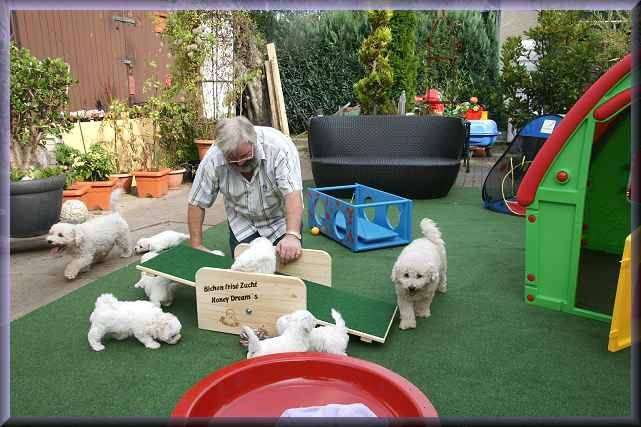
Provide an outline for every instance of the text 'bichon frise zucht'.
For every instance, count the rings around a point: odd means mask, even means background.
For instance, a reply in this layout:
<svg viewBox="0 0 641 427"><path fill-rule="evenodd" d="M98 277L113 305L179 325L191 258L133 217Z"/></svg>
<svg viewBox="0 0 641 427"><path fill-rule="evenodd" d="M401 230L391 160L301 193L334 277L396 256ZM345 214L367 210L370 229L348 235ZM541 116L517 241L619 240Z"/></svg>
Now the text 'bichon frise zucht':
<svg viewBox="0 0 641 427"><path fill-rule="evenodd" d="M47 238L48 243L54 247L49 254L55 255L61 253L68 248L75 258L65 267L64 276L68 279L75 279L80 272L89 270L92 264L103 261L115 245L121 249L121 257L130 257L132 254L130 233L128 224L117 210L116 203L123 190L119 188L112 192L111 199L112 213L96 216L85 222L78 224L73 224L61 222L54 224L50 229Z"/></svg>
<svg viewBox="0 0 641 427"><path fill-rule="evenodd" d="M400 315L400 329L416 328L416 317L428 318L431 314L430 307L436 290L444 294L447 290L447 262L445 246L441 233L434 222L428 218L423 218L420 224L421 230L424 237L416 239L402 250L393 267L391 277L395 287Z"/></svg>
<svg viewBox="0 0 641 427"><path fill-rule="evenodd" d="M177 317L170 313L163 312L161 308L148 301L119 301L111 294L103 294L95 301L95 308L90 316L91 327L88 333L88 341L92 349L100 352L106 348L101 342L102 338L108 336L120 340L133 336L150 349L156 349L160 347L160 341L170 344L175 344L181 339L181 324Z"/></svg>

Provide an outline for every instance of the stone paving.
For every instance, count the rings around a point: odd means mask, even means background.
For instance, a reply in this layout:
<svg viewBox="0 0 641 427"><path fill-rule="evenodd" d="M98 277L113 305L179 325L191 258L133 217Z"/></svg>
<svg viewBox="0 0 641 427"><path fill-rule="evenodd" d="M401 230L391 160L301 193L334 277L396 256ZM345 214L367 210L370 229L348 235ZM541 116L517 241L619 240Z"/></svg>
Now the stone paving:
<svg viewBox="0 0 641 427"><path fill-rule="evenodd" d="M106 274L138 260L139 256L128 258L120 258L116 250L102 263L94 266L89 272L83 273L75 280L69 281L63 277L64 266L69 262L68 256L63 255L55 257L48 255L48 250L34 250L26 252L12 253L10 257L11 320L17 319L42 306L50 303ZM121 212L130 225L134 242L141 237L153 235L163 230L170 229L187 233L186 214L186 200L190 185L184 183L179 189L171 190L168 195L158 199L143 199L129 195L123 195L118 205ZM491 157L472 157L470 161L470 172L466 173L463 166L454 185L468 187L481 187L487 174L506 146L497 145ZM211 209L206 210L205 228L219 224L225 220L222 198L219 198ZM301 155L301 167L304 181L313 179L310 166L306 146L299 146ZM217 248L227 252L229 248Z"/></svg>

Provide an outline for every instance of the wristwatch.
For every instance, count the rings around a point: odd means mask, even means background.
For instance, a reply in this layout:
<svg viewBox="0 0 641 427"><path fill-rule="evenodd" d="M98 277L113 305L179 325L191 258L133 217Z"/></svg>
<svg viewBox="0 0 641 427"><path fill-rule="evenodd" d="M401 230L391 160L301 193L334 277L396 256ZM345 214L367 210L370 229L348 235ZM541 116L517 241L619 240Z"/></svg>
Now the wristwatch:
<svg viewBox="0 0 641 427"><path fill-rule="evenodd" d="M296 237L299 241L303 239L302 238L301 234L295 231L287 231L283 234L288 234L293 236Z"/></svg>

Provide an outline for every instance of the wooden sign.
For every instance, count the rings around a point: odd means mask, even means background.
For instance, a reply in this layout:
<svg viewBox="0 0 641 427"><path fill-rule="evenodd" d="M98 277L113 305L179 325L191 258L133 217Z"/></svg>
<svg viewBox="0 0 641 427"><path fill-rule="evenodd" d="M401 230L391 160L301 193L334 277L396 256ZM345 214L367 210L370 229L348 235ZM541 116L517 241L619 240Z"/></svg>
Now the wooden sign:
<svg viewBox="0 0 641 427"><path fill-rule="evenodd" d="M276 320L281 316L299 309L307 309L307 297L306 286L302 280L296 277L256 273L248 273L215 268L203 267L196 272L196 293L198 324L199 328L209 330L234 334L240 334L241 326L248 326L254 329L263 328L269 336L276 336Z"/></svg>
<svg viewBox="0 0 641 427"><path fill-rule="evenodd" d="M331 287L332 279L332 263L331 256L325 251L309 249L302 249L301 256L296 260L287 264L282 264L279 259L276 271L283 274L296 277L323 285ZM242 243L236 246L234 253L235 259L248 248L249 244Z"/></svg>

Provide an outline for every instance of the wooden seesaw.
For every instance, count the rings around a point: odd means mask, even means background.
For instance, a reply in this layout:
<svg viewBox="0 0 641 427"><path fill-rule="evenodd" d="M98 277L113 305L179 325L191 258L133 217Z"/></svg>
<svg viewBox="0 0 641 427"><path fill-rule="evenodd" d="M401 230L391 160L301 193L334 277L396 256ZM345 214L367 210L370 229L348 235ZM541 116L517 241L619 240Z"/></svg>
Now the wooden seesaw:
<svg viewBox="0 0 641 427"><path fill-rule="evenodd" d="M232 258L218 256L183 245L164 251L136 268L146 273L164 277L196 288L198 327L202 329L239 335L241 325L264 329L270 337L276 335L275 323L279 317L299 309L307 309L317 318L320 324L334 324L330 311L333 307L343 316L350 334L357 336L363 341L384 343L397 311L396 304L377 300L332 288L332 258L326 251L303 249L300 259L285 265L278 263L277 274L248 273L229 270L233 262ZM249 244L239 244L235 250L236 257L248 248Z"/></svg>

